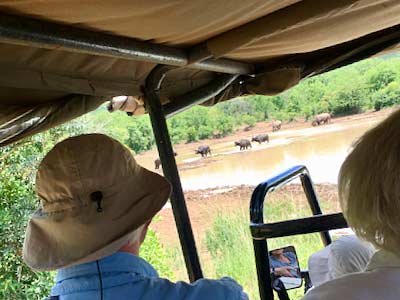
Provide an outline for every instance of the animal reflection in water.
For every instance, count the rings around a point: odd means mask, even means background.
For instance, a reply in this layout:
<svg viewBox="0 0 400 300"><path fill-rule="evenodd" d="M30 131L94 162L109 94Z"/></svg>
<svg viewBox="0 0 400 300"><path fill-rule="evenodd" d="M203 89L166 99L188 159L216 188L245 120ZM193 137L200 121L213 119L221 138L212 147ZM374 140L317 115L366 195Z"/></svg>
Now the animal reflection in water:
<svg viewBox="0 0 400 300"><path fill-rule="evenodd" d="M159 169L159 168L161 164L160 158L158 158L154 160L155 168L155 169ZM175 157L176 156L178 155L176 151L173 152Z"/></svg>
<svg viewBox="0 0 400 300"><path fill-rule="evenodd" d="M248 139L239 139L241 140L237 141L234 142L235 146L239 146L240 148L240 150L244 150L250 148L252 148L251 143Z"/></svg>
<svg viewBox="0 0 400 300"><path fill-rule="evenodd" d="M199 146L197 150L195 150L195 154L201 154L202 157L207 157L207 155L210 155L211 157L211 151L209 146L207 145L203 146Z"/></svg>

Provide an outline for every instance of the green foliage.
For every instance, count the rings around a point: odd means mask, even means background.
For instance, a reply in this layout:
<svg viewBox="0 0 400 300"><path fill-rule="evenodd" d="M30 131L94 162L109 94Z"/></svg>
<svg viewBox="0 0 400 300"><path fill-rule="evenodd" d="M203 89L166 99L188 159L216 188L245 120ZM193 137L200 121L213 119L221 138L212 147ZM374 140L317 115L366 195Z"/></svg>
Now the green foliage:
<svg viewBox="0 0 400 300"><path fill-rule="evenodd" d="M254 116L248 115L244 115L242 118L243 123L251 127L255 126L256 122L256 118Z"/></svg>
<svg viewBox="0 0 400 300"><path fill-rule="evenodd" d="M211 108L209 108L198 106L173 117L167 121L173 143L184 142L193 142L202 139L210 138L214 136L219 136L221 137L233 132L234 126L233 118L222 111L218 105Z"/></svg>
<svg viewBox="0 0 400 300"><path fill-rule="evenodd" d="M233 118L229 116L221 115L223 116L219 115L218 116L215 120L215 127L216 131L215 132L217 136L223 137L233 132L234 125L233 124Z"/></svg>
<svg viewBox="0 0 400 300"><path fill-rule="evenodd" d="M137 153L145 150L149 150L156 143L153 137L152 130L148 116L145 116L141 116L133 119L131 124L127 129L128 133L128 137L125 141L126 145Z"/></svg>
<svg viewBox="0 0 400 300"><path fill-rule="evenodd" d="M371 70L367 75L368 77L367 82L370 90L373 91L378 91L383 88L385 87L396 79L396 72L393 70L388 68L384 68L380 67L381 68Z"/></svg>
<svg viewBox="0 0 400 300"><path fill-rule="evenodd" d="M147 233L146 238L140 249L140 256L151 264L158 272L161 277L169 278L173 277L173 273L169 266L167 262L168 256L165 250L160 243L157 237L155 232L153 230L149 229Z"/></svg>
<svg viewBox="0 0 400 300"><path fill-rule="evenodd" d="M25 231L25 226L28 216L35 207L36 200L33 194L33 188L32 183L18 175L11 172L6 168L2 168L0 172L0 221L2 225L0 228L1 257L0 272L0 299L40 299L49 293L49 289L53 281L53 273L33 273L24 263L21 257L23 238Z"/></svg>
<svg viewBox="0 0 400 300"><path fill-rule="evenodd" d="M255 266L251 241L249 236L248 223L244 220L240 214L228 216L218 215L213 224L213 228L206 233L206 246L211 255L215 273L213 277L220 278L225 276L229 276L240 282L243 286L247 287L251 286L253 291L255 268ZM245 291L249 291L248 287Z"/></svg>
<svg viewBox="0 0 400 300"><path fill-rule="evenodd" d="M385 107L389 107L400 103L400 86L399 82L392 82L389 84L384 88L374 93L371 97L371 102L373 103L374 107L375 110L379 110Z"/></svg>
<svg viewBox="0 0 400 300"><path fill-rule="evenodd" d="M362 112L367 103L367 97L365 91L363 88L362 83L355 84L354 82L347 83L343 82L334 93L329 93L330 99L330 111L333 115L337 116L342 115L354 114Z"/></svg>

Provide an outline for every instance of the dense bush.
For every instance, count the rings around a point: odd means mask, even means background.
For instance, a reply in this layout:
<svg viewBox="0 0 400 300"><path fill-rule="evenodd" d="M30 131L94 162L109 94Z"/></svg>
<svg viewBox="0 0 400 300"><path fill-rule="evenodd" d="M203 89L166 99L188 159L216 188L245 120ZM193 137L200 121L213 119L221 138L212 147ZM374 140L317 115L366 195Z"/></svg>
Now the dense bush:
<svg viewBox="0 0 400 300"><path fill-rule="evenodd" d="M372 104L373 102L374 108L375 110L379 110L385 107L389 107L400 103L400 86L399 82L392 82L385 87L386 88L381 89L373 94L372 93L371 99Z"/></svg>
<svg viewBox="0 0 400 300"><path fill-rule="evenodd" d="M1 224L0 229L0 238L1 248L0 257L1 261L0 268L0 299L41 299L49 293L49 289L53 281L53 275L50 273L33 273L23 262L21 256L21 251L26 222L29 214L35 209L37 203L33 191L33 187L30 181L14 173L3 167L0 172L0 220Z"/></svg>
<svg viewBox="0 0 400 300"><path fill-rule="evenodd" d="M155 143L150 122L147 116L142 116L137 118L127 129L128 133L128 137L125 141L126 145L136 152L138 152L151 149Z"/></svg>
<svg viewBox="0 0 400 300"><path fill-rule="evenodd" d="M74 125L68 125L50 130L46 133L27 139L11 147L6 147L0 148L0 222L2 225L0 228L0 242L1 246L0 255L1 262L0 267L0 299L41 299L49 294L50 288L54 280L54 274L49 272L34 272L27 267L22 260L22 246L26 223L30 214L38 207L38 201L34 192L33 180L37 164L43 156L55 143L79 128L78 123Z"/></svg>
<svg viewBox="0 0 400 300"><path fill-rule="evenodd" d="M140 256L147 261L153 266L155 267L161 277L168 278L173 277L173 273L169 265L165 262L169 259L165 250L159 241L156 234L153 230L149 229L144 242L141 247L140 252Z"/></svg>

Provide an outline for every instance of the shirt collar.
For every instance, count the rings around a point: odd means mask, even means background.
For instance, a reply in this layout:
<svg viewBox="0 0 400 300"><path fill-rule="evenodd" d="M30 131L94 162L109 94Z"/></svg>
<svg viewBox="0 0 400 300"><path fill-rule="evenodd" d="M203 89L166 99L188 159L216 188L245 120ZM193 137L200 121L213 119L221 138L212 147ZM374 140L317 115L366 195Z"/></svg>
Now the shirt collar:
<svg viewBox="0 0 400 300"><path fill-rule="evenodd" d="M368 264L366 269L367 271L371 271L378 268L400 268L400 256L399 256L394 253L384 250L378 250L378 251L374 253Z"/></svg>
<svg viewBox="0 0 400 300"><path fill-rule="evenodd" d="M134 273L142 275L149 277L158 277L157 271L148 263L143 259L139 257L129 253L123 252L117 252L112 255L104 258L100 260L98 260L101 273L112 272L125 272ZM89 263L68 267L58 270L56 278L56 281L59 282L70 278L89 275L98 274L98 270L97 266L96 261Z"/></svg>

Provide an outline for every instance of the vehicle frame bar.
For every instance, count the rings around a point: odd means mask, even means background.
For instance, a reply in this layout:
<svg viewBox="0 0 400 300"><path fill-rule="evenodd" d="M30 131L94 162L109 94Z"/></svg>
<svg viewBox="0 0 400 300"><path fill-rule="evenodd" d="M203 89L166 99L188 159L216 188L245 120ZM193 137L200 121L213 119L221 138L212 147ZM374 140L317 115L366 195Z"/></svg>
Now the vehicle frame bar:
<svg viewBox="0 0 400 300"><path fill-rule="evenodd" d="M254 71L254 66L248 63L227 59L209 59L192 63L190 62L189 57L188 50L164 45L145 42L132 38L114 35L107 33L74 27L70 25L1 13L0 14L0 42L29 46L47 49L59 50L133 60L151 62L157 64L161 64L217 72L232 74L242 74L253 75Z"/></svg>
<svg viewBox="0 0 400 300"><path fill-rule="evenodd" d="M274 296L272 286L272 282L269 259L267 259L268 255L268 249L267 238L272 237L288 236L290 235L317 232L321 232L322 239L325 245L331 244L331 238L328 230L348 227L341 213L327 216L322 216L322 212L308 171L305 166L300 165L291 168L274 177L259 184L255 189L252 195L250 205L250 228L253 238L253 242L259 286L261 300L273 300ZM309 218L266 224L264 222L264 203L268 194L278 188L290 182L296 178L300 178L302 186L314 216ZM302 222L307 222L306 226L298 227Z"/></svg>
<svg viewBox="0 0 400 300"><path fill-rule="evenodd" d="M159 92L161 84L167 72L175 67L159 65L147 76L144 92L146 101L146 107L149 113L158 150L164 174L172 185L171 204L182 249L189 278L192 282L203 277L194 237L185 200L178 170L168 130L163 107L160 101Z"/></svg>

